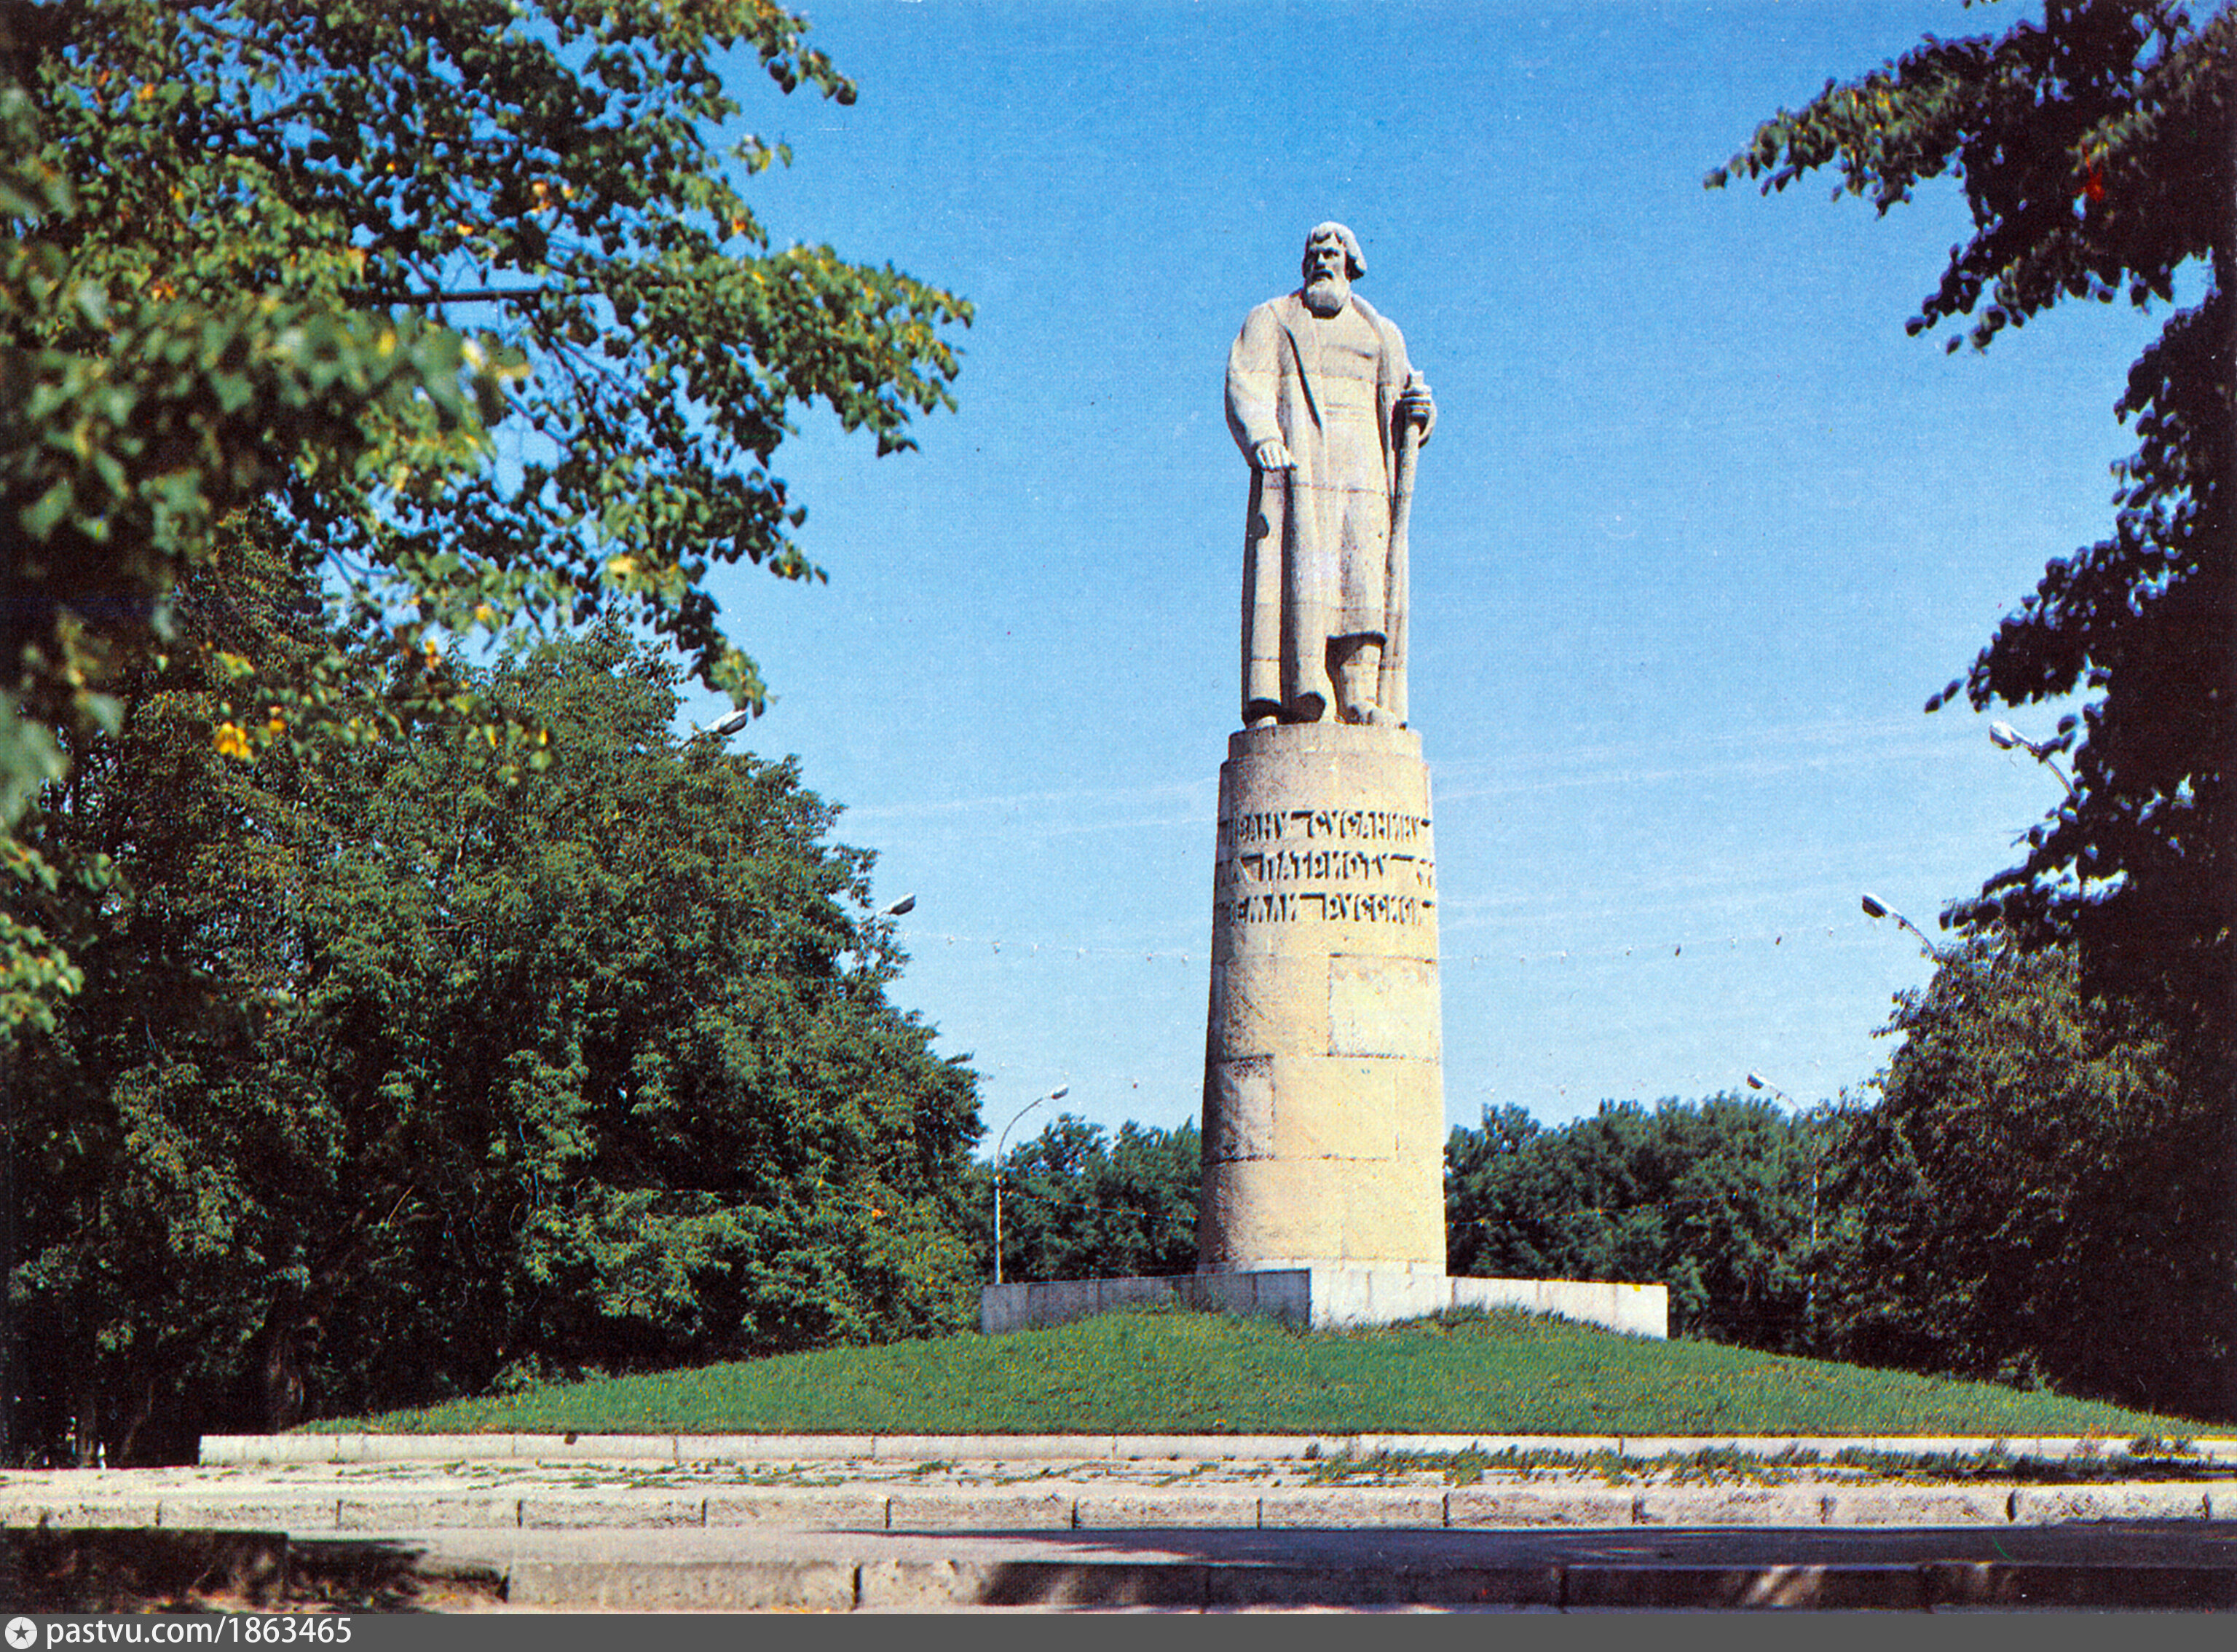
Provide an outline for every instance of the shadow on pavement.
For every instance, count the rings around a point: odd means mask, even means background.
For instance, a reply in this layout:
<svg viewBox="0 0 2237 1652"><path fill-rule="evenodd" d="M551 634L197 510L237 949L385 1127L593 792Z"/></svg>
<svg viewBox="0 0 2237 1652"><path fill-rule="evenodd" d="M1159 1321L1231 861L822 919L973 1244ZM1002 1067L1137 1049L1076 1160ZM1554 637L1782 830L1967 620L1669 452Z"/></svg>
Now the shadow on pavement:
<svg viewBox="0 0 2237 1652"><path fill-rule="evenodd" d="M16 1610L30 1612L183 1612L317 1607L340 1611L414 1612L450 1610L501 1597L502 1580L492 1571L452 1570L431 1576L421 1565L424 1550L413 1545L382 1541L290 1539L285 1533L228 1530L40 1528L0 1530L0 1596Z"/></svg>
<svg viewBox="0 0 2237 1652"><path fill-rule="evenodd" d="M976 1571L976 1603L993 1606L1224 1608L1396 1606L1624 1610L1793 1609L1924 1610L1961 1609L2237 1610L2237 1524L2171 1521L2095 1526L1848 1529L1758 1528L1570 1530L1130 1530L980 1533L981 1540L1030 1545L1038 1554L991 1559Z"/></svg>

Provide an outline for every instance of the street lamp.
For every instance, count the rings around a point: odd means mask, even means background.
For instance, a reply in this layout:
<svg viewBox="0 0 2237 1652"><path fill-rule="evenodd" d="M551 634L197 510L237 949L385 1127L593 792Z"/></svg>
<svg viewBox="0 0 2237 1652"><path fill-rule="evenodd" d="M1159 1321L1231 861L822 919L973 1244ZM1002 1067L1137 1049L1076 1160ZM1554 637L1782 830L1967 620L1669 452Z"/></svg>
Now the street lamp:
<svg viewBox="0 0 2237 1652"><path fill-rule="evenodd" d="M1876 919L1891 918L1901 926L1910 931L1919 942L1927 957L1939 962L1941 954L1931 940L1906 917L1889 907L1868 892L1861 897L1862 909L1868 916Z"/></svg>
<svg viewBox="0 0 2237 1652"><path fill-rule="evenodd" d="M994 1284L1002 1284L1002 1156L1008 1133L1026 1113L1045 1102L1060 1100L1068 1094L1068 1085L1061 1085L1053 1090L1030 1102L1016 1114L999 1135L993 1168L994 1260Z"/></svg>
<svg viewBox="0 0 2237 1652"><path fill-rule="evenodd" d="M916 905L916 896L911 892L869 913L855 926L855 944L857 954L867 961L877 944L880 934L876 925L910 912Z"/></svg>
<svg viewBox="0 0 2237 1652"><path fill-rule="evenodd" d="M1805 1337L1813 1353L1817 1350L1815 1303L1819 1238L1818 1211L1821 1145L1813 1130L1811 1141L1811 1179L1810 1212L1809 1264L1805 1286ZM1745 1076L1749 1089L1766 1091L1799 1111L1800 1106L1792 1096L1752 1069ZM1868 895L1865 901L1876 905Z"/></svg>
<svg viewBox="0 0 2237 1652"><path fill-rule="evenodd" d="M2049 741L2039 742L2029 740L2008 722L1998 721L1991 723L1989 732L1992 743L2002 750L2024 749L2060 780L2070 800L2078 795L2073 781L2055 760L2056 747Z"/></svg>

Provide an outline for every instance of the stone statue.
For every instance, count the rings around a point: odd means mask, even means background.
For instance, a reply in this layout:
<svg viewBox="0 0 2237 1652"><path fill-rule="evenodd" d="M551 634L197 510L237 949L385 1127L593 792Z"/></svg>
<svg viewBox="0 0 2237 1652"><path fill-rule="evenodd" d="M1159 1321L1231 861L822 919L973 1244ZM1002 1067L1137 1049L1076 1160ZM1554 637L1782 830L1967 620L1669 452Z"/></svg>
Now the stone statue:
<svg viewBox="0 0 2237 1652"><path fill-rule="evenodd" d="M1336 719L1349 723L1405 724L1406 530L1415 450L1429 437L1436 415L1427 385L1411 372L1400 332L1351 292L1365 267L1357 239L1343 225L1328 221L1311 231L1303 260L1303 286L1252 310L1231 352L1225 390L1229 426L1254 472L1246 536L1242 636L1244 721L1247 727Z"/></svg>

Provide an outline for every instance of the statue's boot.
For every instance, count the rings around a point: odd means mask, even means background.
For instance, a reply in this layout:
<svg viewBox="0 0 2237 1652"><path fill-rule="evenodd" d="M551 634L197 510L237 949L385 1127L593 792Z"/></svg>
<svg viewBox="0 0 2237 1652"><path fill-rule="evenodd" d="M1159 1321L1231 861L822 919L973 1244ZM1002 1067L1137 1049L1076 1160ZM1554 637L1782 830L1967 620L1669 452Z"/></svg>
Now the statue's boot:
<svg viewBox="0 0 2237 1652"><path fill-rule="evenodd" d="M1330 644L1330 674L1336 689L1340 721L1347 723L1372 725L1385 721L1377 701L1382 642L1377 637L1355 637L1335 640Z"/></svg>

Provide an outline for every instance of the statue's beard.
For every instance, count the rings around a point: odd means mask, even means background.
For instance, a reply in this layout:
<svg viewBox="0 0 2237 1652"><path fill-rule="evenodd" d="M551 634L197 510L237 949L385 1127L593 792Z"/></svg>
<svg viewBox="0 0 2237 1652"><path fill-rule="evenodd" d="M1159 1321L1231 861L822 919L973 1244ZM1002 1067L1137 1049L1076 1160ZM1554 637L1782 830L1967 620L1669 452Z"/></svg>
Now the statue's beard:
<svg viewBox="0 0 2237 1652"><path fill-rule="evenodd" d="M1348 278L1339 273L1323 273L1309 277L1302 294L1304 304L1316 315L1324 318L1331 316L1342 310L1349 299L1349 284Z"/></svg>

